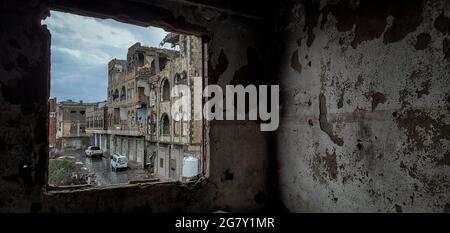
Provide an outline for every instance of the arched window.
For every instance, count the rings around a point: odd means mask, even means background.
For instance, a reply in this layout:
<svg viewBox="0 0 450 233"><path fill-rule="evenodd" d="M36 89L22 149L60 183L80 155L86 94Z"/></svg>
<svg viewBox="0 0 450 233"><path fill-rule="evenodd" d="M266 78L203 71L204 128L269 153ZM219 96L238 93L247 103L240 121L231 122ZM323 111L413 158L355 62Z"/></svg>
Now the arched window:
<svg viewBox="0 0 450 233"><path fill-rule="evenodd" d="M112 99L113 101L117 101L119 96L119 92L118 89L115 89L114 94L113 92Z"/></svg>
<svg viewBox="0 0 450 233"><path fill-rule="evenodd" d="M150 68L150 75L155 75L156 74L155 61L156 60L152 60L150 66L151 70Z"/></svg>
<svg viewBox="0 0 450 233"><path fill-rule="evenodd" d="M160 130L161 135L169 135L170 131L170 123L169 118L167 114L163 114L161 118L161 125Z"/></svg>
<svg viewBox="0 0 450 233"><path fill-rule="evenodd" d="M175 83L176 84L180 83L181 81L181 75L178 73L176 73L174 77Z"/></svg>
<svg viewBox="0 0 450 233"><path fill-rule="evenodd" d="M134 97L134 82L132 82L130 86L130 99L133 99Z"/></svg>
<svg viewBox="0 0 450 233"><path fill-rule="evenodd" d="M151 113L151 114L148 118L147 123L148 121L148 126L149 134L153 134L152 135L156 134L156 115L155 113Z"/></svg>
<svg viewBox="0 0 450 233"><path fill-rule="evenodd" d="M140 67L144 66L144 55L141 53L139 53L138 56L138 67Z"/></svg>
<svg viewBox="0 0 450 233"><path fill-rule="evenodd" d="M170 99L170 85L168 80L166 79L164 79L163 83L162 81L161 92L162 92L161 95L161 101L169 101Z"/></svg>
<svg viewBox="0 0 450 233"><path fill-rule="evenodd" d="M120 100L122 101L126 99L126 90L124 86L122 86L120 96Z"/></svg>

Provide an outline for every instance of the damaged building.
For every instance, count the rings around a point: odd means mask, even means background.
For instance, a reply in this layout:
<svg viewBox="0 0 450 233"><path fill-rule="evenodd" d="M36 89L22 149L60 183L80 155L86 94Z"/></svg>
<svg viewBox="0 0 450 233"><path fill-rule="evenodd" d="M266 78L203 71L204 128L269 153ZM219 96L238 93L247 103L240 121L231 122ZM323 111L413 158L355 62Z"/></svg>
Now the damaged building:
<svg viewBox="0 0 450 233"><path fill-rule="evenodd" d="M0 168L0 212L147 212L208 213L220 210L231 212L450 212L450 4L448 0L419 0L399 1L351 0L210 1L176 0L167 1L137 0L88 1L37 0L33 1L3 1L0 5L0 81L0 131L0 153L3 162ZM119 187L89 188L72 191L55 191L47 189L48 139L51 38L49 30L40 22L49 15L50 10L54 10L98 18L106 18L141 26L158 26L168 31L201 37L201 53L204 59L201 68L172 65L169 60L182 56L182 49L172 54L135 45L130 49L127 60L114 60L109 63L110 76L105 120L107 124L101 133L108 151L126 153L132 148L137 151L135 161L142 165L162 163L164 169L170 168L171 152L167 153L168 147L194 153L198 148L184 148L183 137L196 141L195 122L188 122L189 132L183 134L183 123L176 127L164 114L164 86L183 80L184 70L187 77L202 77L204 85L280 85L280 126L275 132L260 132L260 122L247 120L224 121L214 120L205 123L201 178L190 186L177 182L163 182L130 184ZM183 45L184 40L173 37L167 41ZM78 124L72 129L68 122L68 131L81 132ZM170 177L170 171L164 170L164 176ZM173 128L179 131L178 140Z"/></svg>
<svg viewBox="0 0 450 233"><path fill-rule="evenodd" d="M49 146L49 150L54 150L54 149L56 146L56 137L57 127L56 129L57 121L57 117L56 119L57 111L57 99L55 98L50 98L49 101L49 121L48 125L49 127L48 131L49 133L48 138Z"/></svg>
<svg viewBox="0 0 450 233"><path fill-rule="evenodd" d="M180 108L186 107L189 109L177 109L173 107L176 101L181 101L182 93L172 93L182 91L176 88L182 85L187 86L190 90L187 94L194 95L193 87L196 79L201 86L202 80L202 49L201 38L177 34L173 33L169 33L161 43L171 43L173 47L179 46L179 50L176 55L166 63L164 68L150 77L150 100L147 115L147 120L148 124L146 137L147 143L148 161L158 176L174 180L182 180L182 169L184 157L191 156L199 160L199 165L198 170L202 170L203 152L202 144L203 138L203 123L201 120L187 119L173 120L174 111L184 112L189 111L192 117L194 114L194 107L195 101L202 101L192 98L188 106L180 106Z"/></svg>
<svg viewBox="0 0 450 233"><path fill-rule="evenodd" d="M193 88L195 78L201 81L202 75L201 39L194 36L187 36L173 33L169 33L161 43L170 43L180 50L173 50L143 46L138 42L129 48L126 60L112 59L108 65L108 97L106 102L88 110L87 115L88 132L91 136L92 145L98 146L107 153L125 155L135 168L147 168L161 179L166 180L183 180L181 175L183 160L187 155L202 160L202 120L187 120L177 121L172 119L173 103L182 97L171 92L179 85L183 85ZM188 108L183 111L193 111L192 106L184 106Z"/></svg>
<svg viewBox="0 0 450 233"><path fill-rule="evenodd" d="M56 143L57 151L61 152L65 150L79 150L84 148L89 145L89 137L86 133L86 109L94 105L90 103L77 102L72 100L66 100L58 103L56 107Z"/></svg>
<svg viewBox="0 0 450 233"><path fill-rule="evenodd" d="M106 136L102 136L107 128L107 113L106 100L105 102L101 102L93 104L93 105L86 108L86 133L90 139L90 145L97 145L107 153L109 152L108 147L109 141Z"/></svg>

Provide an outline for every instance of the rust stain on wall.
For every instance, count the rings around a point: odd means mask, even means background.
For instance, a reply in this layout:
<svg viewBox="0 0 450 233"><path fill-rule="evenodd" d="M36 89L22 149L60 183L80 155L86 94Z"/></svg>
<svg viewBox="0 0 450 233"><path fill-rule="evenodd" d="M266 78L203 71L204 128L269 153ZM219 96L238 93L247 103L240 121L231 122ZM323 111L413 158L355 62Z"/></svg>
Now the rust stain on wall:
<svg viewBox="0 0 450 233"><path fill-rule="evenodd" d="M315 179L319 180L320 183L324 184L328 180L332 180L336 181L338 176L337 156L334 150L332 154L327 150L325 154L325 156L321 156L320 153L316 152L315 156L313 159L312 163L312 167L313 175Z"/></svg>
<svg viewBox="0 0 450 233"><path fill-rule="evenodd" d="M425 143L429 137L433 143L438 143L442 139L450 140L450 125L445 123L443 115L439 116L435 119L428 114L419 110L415 109L410 109L400 115L400 117L396 118L396 123L398 127L406 131L406 135L408 139L408 144L409 152L413 152L419 150L427 148Z"/></svg>
<svg viewBox="0 0 450 233"><path fill-rule="evenodd" d="M374 111L378 105L378 104L383 103L387 102L386 101L385 95L379 92L376 92L372 94L372 111Z"/></svg>
<svg viewBox="0 0 450 233"><path fill-rule="evenodd" d="M333 127L328 121L327 116L326 99L324 94L320 92L319 97L319 119L320 129L327 134L334 143L342 147L344 143L343 139L336 135L333 131Z"/></svg>

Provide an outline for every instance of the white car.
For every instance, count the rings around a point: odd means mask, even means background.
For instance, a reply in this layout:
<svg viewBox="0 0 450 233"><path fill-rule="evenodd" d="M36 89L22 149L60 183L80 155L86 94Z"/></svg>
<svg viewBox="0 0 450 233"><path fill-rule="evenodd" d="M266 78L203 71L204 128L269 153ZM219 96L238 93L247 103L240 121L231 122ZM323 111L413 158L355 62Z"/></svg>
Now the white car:
<svg viewBox="0 0 450 233"><path fill-rule="evenodd" d="M94 157L99 156L100 158L103 154L103 152L99 147L95 146L89 146L85 151L85 155L89 157Z"/></svg>
<svg viewBox="0 0 450 233"><path fill-rule="evenodd" d="M111 158L111 170L115 172L116 171L119 169L127 169L128 167L128 161L126 157L122 155L116 154L114 154Z"/></svg>

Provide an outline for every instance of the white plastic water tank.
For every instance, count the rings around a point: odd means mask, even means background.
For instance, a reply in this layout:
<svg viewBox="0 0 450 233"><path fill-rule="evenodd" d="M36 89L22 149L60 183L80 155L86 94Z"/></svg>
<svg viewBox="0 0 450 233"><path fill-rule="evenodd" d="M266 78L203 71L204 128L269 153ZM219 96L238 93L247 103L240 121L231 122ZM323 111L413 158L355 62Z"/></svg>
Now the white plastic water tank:
<svg viewBox="0 0 450 233"><path fill-rule="evenodd" d="M185 177L193 177L197 175L198 173L198 171L199 159L191 155L192 156L188 156L184 157L183 161L182 176Z"/></svg>

